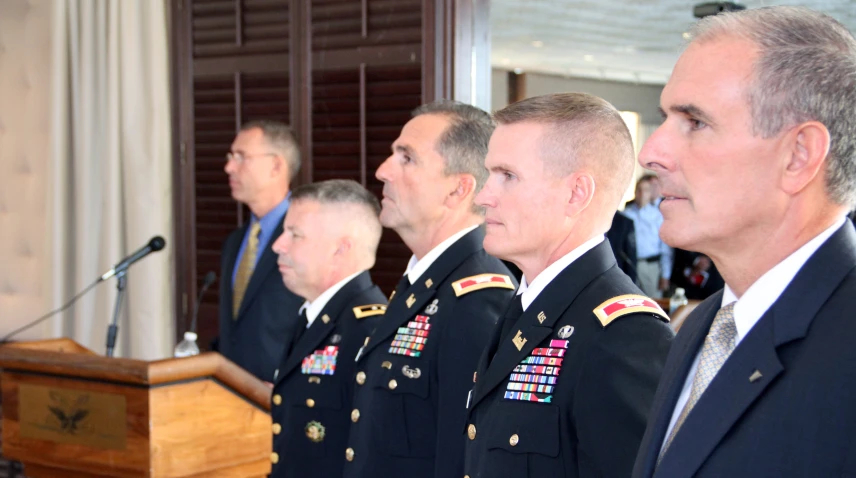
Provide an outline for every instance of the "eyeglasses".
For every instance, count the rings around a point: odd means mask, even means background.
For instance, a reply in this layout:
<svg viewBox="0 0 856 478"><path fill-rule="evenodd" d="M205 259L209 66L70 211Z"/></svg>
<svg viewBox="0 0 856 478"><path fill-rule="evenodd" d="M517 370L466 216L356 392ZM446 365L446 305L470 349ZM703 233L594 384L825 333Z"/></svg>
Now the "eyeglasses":
<svg viewBox="0 0 856 478"><path fill-rule="evenodd" d="M243 164L246 160L251 159L255 157L268 156L275 156L275 153L261 153L253 155L245 155L238 153L227 152L225 156L227 162L233 161L233 160L239 164Z"/></svg>

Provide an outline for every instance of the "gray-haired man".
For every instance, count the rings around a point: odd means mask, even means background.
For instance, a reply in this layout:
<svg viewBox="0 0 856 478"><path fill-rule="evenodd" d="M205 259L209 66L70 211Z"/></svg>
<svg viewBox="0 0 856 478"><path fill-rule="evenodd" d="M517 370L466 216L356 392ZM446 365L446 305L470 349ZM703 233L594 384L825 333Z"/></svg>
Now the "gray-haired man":
<svg viewBox="0 0 856 478"><path fill-rule="evenodd" d="M649 139L640 154L640 164L659 173L663 196L661 237L673 247L702 252L712 259L726 283L725 289L698 306L679 332L666 364L634 470L634 477L763 477L850 476L856 474L856 351L852 301L856 294L856 234L845 216L856 200L856 40L838 21L803 7L767 7L703 18L691 31L693 39L680 58L660 99L666 121Z"/></svg>

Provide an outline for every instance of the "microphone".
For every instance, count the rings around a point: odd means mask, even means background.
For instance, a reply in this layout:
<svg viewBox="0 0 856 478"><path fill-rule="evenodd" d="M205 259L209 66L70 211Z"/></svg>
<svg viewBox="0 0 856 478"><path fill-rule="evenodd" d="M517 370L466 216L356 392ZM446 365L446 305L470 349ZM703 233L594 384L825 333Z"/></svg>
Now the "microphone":
<svg viewBox="0 0 856 478"><path fill-rule="evenodd" d="M153 252L159 251L165 247L166 241L160 236L155 236L149 241L147 245L143 247L131 255L125 258L111 269L100 277L100 281L106 280L118 274L125 272L131 265Z"/></svg>
<svg viewBox="0 0 856 478"><path fill-rule="evenodd" d="M204 281L197 298L193 312L192 320L191 325L189 331L195 334L197 330L197 318L201 301L205 293L210 286L216 281L217 277L216 273L213 271L209 271L204 278Z"/></svg>

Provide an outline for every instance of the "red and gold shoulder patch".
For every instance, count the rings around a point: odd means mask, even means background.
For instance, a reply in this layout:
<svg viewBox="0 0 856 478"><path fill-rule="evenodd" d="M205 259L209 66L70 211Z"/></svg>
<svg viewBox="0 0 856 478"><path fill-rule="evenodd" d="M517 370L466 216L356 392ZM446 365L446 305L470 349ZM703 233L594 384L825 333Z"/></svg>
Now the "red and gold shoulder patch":
<svg viewBox="0 0 856 478"><path fill-rule="evenodd" d="M615 297L606 301L593 310L593 311L604 327L608 325L616 319L624 315L634 313L650 313L659 316L669 323L669 317L655 301L645 296L632 294L628 294Z"/></svg>
<svg viewBox="0 0 856 478"><path fill-rule="evenodd" d="M372 316L385 314L386 309L386 305L382 304L368 304L370 305L357 306L352 309L355 315L355 319L359 319Z"/></svg>
<svg viewBox="0 0 856 478"><path fill-rule="evenodd" d="M509 276L500 274L491 274L487 273L472 276L453 282L452 285L457 298L461 296L474 291L489 288L502 288L514 290L514 284Z"/></svg>

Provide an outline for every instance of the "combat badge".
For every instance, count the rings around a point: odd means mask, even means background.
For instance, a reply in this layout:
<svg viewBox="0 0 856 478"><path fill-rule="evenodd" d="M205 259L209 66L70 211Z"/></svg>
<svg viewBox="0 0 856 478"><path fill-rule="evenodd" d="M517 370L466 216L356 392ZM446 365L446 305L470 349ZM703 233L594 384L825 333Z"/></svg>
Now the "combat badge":
<svg viewBox="0 0 856 478"><path fill-rule="evenodd" d="M418 367L416 368L411 368L406 364L402 369L402 373L408 378L413 379L417 379L421 377L421 371Z"/></svg>
<svg viewBox="0 0 856 478"><path fill-rule="evenodd" d="M424 314L429 315L434 315L438 310L438 299L434 299L424 310Z"/></svg>
<svg viewBox="0 0 856 478"><path fill-rule="evenodd" d="M323 441L325 437L326 433L326 429L320 422L314 421L310 421L305 428L305 434L309 440L315 443L319 443Z"/></svg>

